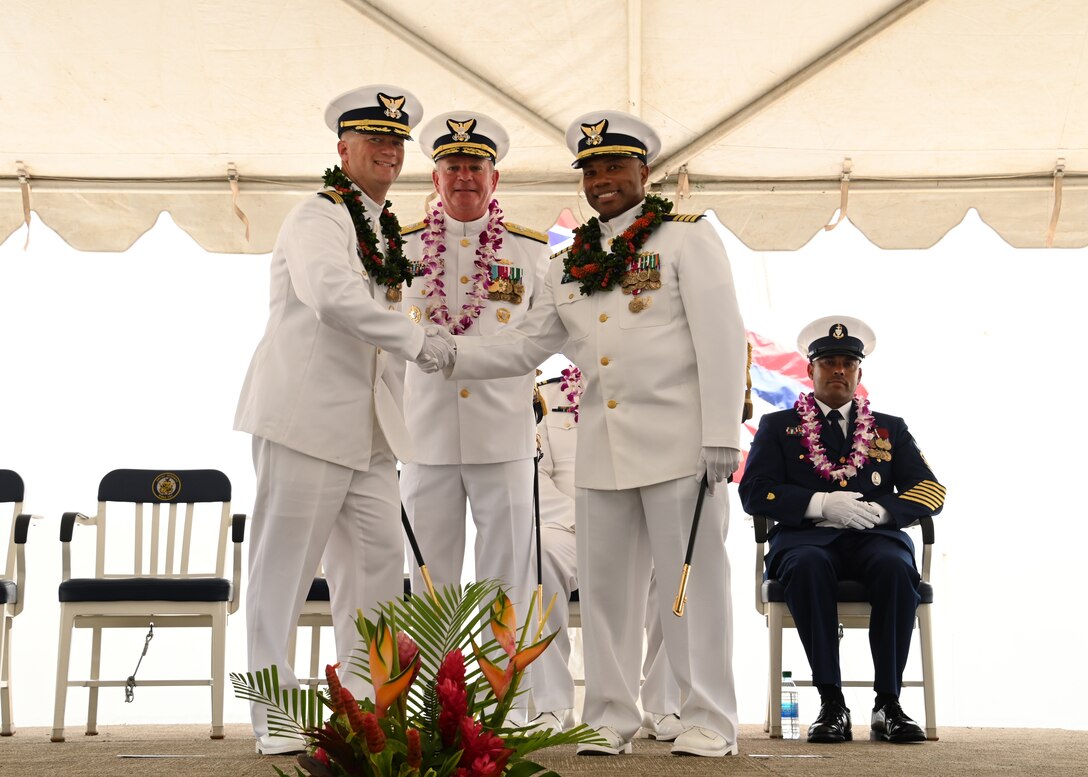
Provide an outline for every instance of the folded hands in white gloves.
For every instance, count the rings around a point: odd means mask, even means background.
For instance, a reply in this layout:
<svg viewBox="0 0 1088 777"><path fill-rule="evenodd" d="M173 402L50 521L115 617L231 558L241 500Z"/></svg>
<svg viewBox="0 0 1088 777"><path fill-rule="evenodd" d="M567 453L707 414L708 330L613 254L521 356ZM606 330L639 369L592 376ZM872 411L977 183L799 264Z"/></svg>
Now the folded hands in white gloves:
<svg viewBox="0 0 1088 777"><path fill-rule="evenodd" d="M861 492L845 491L827 493L823 501L821 512L823 519L816 524L820 527L843 529L867 529L887 521L886 512L879 504L861 500Z"/></svg>
<svg viewBox="0 0 1088 777"><path fill-rule="evenodd" d="M425 340L420 352L416 358L416 362L423 372L429 374L437 372L453 364L456 356L456 346L453 337L445 327L430 325L424 328Z"/></svg>
<svg viewBox="0 0 1088 777"><path fill-rule="evenodd" d="M740 451L734 448L720 447L702 447L697 464L696 479L701 480L705 474L708 484L707 492L712 495L715 493L716 484L726 479L736 471L740 463Z"/></svg>

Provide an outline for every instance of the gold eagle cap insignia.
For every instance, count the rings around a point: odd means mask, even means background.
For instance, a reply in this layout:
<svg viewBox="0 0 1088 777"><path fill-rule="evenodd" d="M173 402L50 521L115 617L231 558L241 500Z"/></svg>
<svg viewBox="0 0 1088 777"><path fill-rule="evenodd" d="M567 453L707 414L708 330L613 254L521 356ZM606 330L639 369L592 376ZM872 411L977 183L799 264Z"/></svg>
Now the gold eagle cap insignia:
<svg viewBox="0 0 1088 777"><path fill-rule="evenodd" d="M592 146L599 146L603 141L603 134L606 130L608 125L608 120L604 119L596 124L582 124L581 129L587 139L587 145Z"/></svg>
<svg viewBox="0 0 1088 777"><path fill-rule="evenodd" d="M831 333L835 339L841 339L845 336L846 332L845 327L841 324L836 324Z"/></svg>
<svg viewBox="0 0 1088 777"><path fill-rule="evenodd" d="M469 119L465 121L455 121L449 118L446 122L452 134L452 139L456 142L467 142L477 122L476 119Z"/></svg>
<svg viewBox="0 0 1088 777"><path fill-rule="evenodd" d="M385 114L392 119L397 119L401 117L401 113L400 109L404 104L406 98L404 96L396 97L389 96L382 93L378 93L379 99L385 107Z"/></svg>

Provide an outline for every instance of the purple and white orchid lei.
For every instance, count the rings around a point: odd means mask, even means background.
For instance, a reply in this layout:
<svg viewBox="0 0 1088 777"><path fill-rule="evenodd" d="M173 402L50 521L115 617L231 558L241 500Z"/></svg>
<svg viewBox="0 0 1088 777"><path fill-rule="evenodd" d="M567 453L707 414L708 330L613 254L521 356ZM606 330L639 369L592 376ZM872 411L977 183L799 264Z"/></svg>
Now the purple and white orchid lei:
<svg viewBox="0 0 1088 777"><path fill-rule="evenodd" d="M579 418L579 403L585 387L585 383L581 372L576 366L571 365L561 371L560 389L572 410L576 424Z"/></svg>
<svg viewBox="0 0 1088 777"><path fill-rule="evenodd" d="M503 212L494 198L488 205L489 218L484 230L479 234L474 265L477 270L471 275L468 298L455 322L451 316L447 305L444 280L445 264L442 254L446 251L445 239L446 229L444 210L440 201L425 219L426 226L421 237L423 248L423 274L426 278L423 290L424 298L437 298L437 304L429 306L427 315L430 321L446 328L454 335L465 333L480 315L486 295L490 269L503 242Z"/></svg>
<svg viewBox="0 0 1088 777"><path fill-rule="evenodd" d="M814 395L810 392L800 394L794 407L802 422L802 444L808 451L808 457L816 471L820 476L828 480L840 479L844 481L854 477L869 460L869 447L874 435L875 420L869 409L868 398L854 399L854 403L857 409L851 452L843 466L834 469L820 438L821 421Z"/></svg>

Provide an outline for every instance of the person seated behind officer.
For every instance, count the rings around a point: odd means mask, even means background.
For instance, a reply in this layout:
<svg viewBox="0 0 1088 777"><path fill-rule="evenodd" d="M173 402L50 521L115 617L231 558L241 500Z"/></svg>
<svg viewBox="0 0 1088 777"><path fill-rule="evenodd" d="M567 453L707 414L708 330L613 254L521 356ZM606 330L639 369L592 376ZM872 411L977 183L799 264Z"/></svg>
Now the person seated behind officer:
<svg viewBox="0 0 1088 777"><path fill-rule="evenodd" d="M584 385L580 371L570 364L560 375L538 383L538 415L543 414L537 425L539 456L538 471L542 561L542 579L545 604L555 592L556 599L546 625L546 633L557 632L552 649L545 651L534 665L532 696L537 715L531 722L534 730L567 730L574 726L574 682L569 666L571 647L568 633L570 596L577 589L574 470L579 402ZM661 741L673 741L682 731L679 716L679 689L662 649L662 632L657 614L656 583L651 579L646 618L647 648L643 668L644 681L639 694L643 709L643 731L646 736Z"/></svg>
<svg viewBox="0 0 1088 777"><path fill-rule="evenodd" d="M820 714L808 730L808 742L833 743L852 740L851 719L841 689L836 591L838 579L862 580L870 594L870 635L876 698L871 720L871 738L899 743L924 741L925 733L902 709L898 701L919 599L913 542L903 528L942 509L946 490L937 480L902 418L870 411L868 400L854 395L862 375L861 360L872 352L876 338L865 323L848 317L825 317L811 323L799 334L798 348L807 355L814 392L800 395L794 409L764 415L752 444L739 492L745 511L774 519L766 562L768 575L784 583L786 602L807 655L821 699Z"/></svg>

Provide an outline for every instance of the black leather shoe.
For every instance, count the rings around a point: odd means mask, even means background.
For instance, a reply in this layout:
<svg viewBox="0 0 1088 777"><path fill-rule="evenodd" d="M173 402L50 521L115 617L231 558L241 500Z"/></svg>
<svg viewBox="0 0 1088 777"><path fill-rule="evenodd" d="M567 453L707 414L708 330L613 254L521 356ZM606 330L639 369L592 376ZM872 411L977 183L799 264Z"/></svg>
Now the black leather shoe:
<svg viewBox="0 0 1088 777"><path fill-rule="evenodd" d="M926 736L922 728L914 721L905 714L897 701L895 701L873 710L870 738L874 740L881 740L893 743L905 743L922 742L926 740Z"/></svg>
<svg viewBox="0 0 1088 777"><path fill-rule="evenodd" d="M819 716L808 728L807 741L811 743L838 743L852 740L852 728L848 708L839 703L830 702L821 704Z"/></svg>

